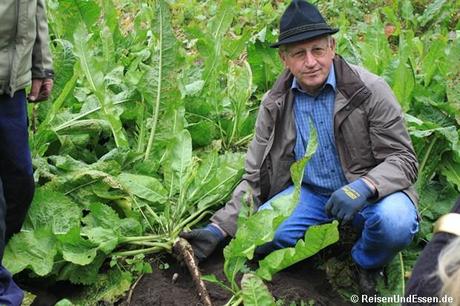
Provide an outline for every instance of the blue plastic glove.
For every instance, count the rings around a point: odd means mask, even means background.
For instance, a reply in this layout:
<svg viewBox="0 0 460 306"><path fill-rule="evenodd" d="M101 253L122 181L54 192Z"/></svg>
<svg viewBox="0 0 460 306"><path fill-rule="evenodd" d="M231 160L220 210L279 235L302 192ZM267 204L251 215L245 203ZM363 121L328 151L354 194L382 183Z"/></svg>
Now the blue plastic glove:
<svg viewBox="0 0 460 306"><path fill-rule="evenodd" d="M332 194L325 207L326 213L330 216L334 217L343 223L346 223L353 220L355 213L361 209L364 205L369 197L373 195L373 192L369 186L361 179L359 179L337 190Z"/></svg>
<svg viewBox="0 0 460 306"><path fill-rule="evenodd" d="M215 226L209 223L206 227L198 229L191 230L190 232L182 232L179 236L185 239L189 242L193 249L195 256L198 260L200 262L204 261L215 249L220 242L225 238L224 234Z"/></svg>

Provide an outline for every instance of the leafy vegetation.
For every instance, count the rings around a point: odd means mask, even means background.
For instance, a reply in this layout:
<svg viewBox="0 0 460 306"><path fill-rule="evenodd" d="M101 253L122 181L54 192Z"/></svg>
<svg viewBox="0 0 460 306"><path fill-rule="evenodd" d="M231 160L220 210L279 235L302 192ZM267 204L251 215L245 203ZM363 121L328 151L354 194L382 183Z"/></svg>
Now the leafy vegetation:
<svg viewBox="0 0 460 306"><path fill-rule="evenodd" d="M271 208L258 211L254 213L254 207L244 207L239 214L238 225L236 235L224 250L225 263L224 272L231 287L228 287L214 276L204 276L206 280L216 283L232 292L233 296L226 305L238 305L242 303L246 305L259 305L263 300L263 305L274 305L274 300L262 280L270 281L275 273L315 254L325 247L338 241L339 237L337 226L337 222L310 227L307 231L303 240L299 240L295 246L274 251L258 262L259 266L256 271L248 271L245 261L253 259L255 248L272 240L279 225L290 216L300 198L302 180L306 165L316 151L318 145L317 134L312 122L310 122L310 134L305 156L291 166L291 174L294 184L294 189L293 193L279 197L271 202ZM243 273L240 289L237 280L237 275Z"/></svg>
<svg viewBox="0 0 460 306"><path fill-rule="evenodd" d="M198 224L225 201L242 174L243 152L252 136L256 110L264 93L269 90L282 68L275 50L267 47L278 38L277 22L288 2L261 0L256 1L238 0L207 1L47 0L49 23L57 78L51 102L30 106L31 124L30 142L33 154L37 192L22 231L13 238L6 249L4 263L13 273L28 271L27 277L44 277L90 285L79 300L73 299L72 303L89 305L102 301L113 302L127 290L138 274L149 272L150 266L143 260L146 253L169 251L180 230ZM405 278L424 244L430 239L432 223L441 214L449 211L460 190L460 149L459 145L460 107L460 42L459 1L396 0L380 1L343 0L329 3L314 0L331 24L341 29L336 35L338 52L351 62L362 65L387 80L406 113L407 123L420 163L417 186L420 196L421 230L414 244L395 259L388 270L391 288L381 288L390 294L403 291ZM231 255L246 239L237 237L226 250L226 274L233 291L248 304L255 296L271 298L260 284L279 269L305 255L301 245L270 255L255 273L246 275L240 287L233 281L256 246L266 240L246 245L238 256ZM330 269L349 263L333 259L323 264L333 286L345 297L353 290L338 286L352 280L346 270ZM248 209L242 216L251 217Z"/></svg>

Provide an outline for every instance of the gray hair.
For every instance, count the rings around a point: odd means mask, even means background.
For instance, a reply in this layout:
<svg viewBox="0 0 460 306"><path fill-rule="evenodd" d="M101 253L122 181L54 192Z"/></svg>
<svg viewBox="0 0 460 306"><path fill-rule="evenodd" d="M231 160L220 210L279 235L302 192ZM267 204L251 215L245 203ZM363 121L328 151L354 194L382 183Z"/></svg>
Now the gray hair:
<svg viewBox="0 0 460 306"><path fill-rule="evenodd" d="M437 274L440 279L442 283L442 288L440 294L441 298L443 296L452 297L454 301L451 303L444 303L440 305L460 305L460 236L449 243L441 252L439 256L438 262L438 267Z"/></svg>

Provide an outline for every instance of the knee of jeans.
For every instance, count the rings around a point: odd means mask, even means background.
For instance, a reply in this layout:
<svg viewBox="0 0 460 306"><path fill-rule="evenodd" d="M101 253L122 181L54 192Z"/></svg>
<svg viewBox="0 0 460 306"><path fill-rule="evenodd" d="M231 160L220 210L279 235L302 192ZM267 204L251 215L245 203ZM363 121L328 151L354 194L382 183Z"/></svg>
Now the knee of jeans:
<svg viewBox="0 0 460 306"><path fill-rule="evenodd" d="M369 232L374 232L379 238L378 243L385 245L385 247L399 250L409 245L418 229L418 223L415 216L413 220L394 214L377 214L365 221Z"/></svg>
<svg viewBox="0 0 460 306"><path fill-rule="evenodd" d="M285 248L295 246L296 242L303 237L296 234L296 233L283 230L279 228L276 232L274 237L273 239L273 243L279 248Z"/></svg>

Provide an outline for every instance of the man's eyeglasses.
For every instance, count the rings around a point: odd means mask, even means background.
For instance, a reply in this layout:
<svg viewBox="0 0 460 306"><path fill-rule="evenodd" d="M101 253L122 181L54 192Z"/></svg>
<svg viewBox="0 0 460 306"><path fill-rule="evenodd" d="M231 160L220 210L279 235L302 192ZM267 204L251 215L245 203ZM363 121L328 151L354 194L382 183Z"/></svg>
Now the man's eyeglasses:
<svg viewBox="0 0 460 306"><path fill-rule="evenodd" d="M330 46L328 43L327 45L321 46L316 46L312 48L301 49L297 49L286 51L286 54L290 57L294 59L299 61L304 60L307 54L307 51L311 53L313 57L318 58L325 56L328 51L328 49Z"/></svg>

